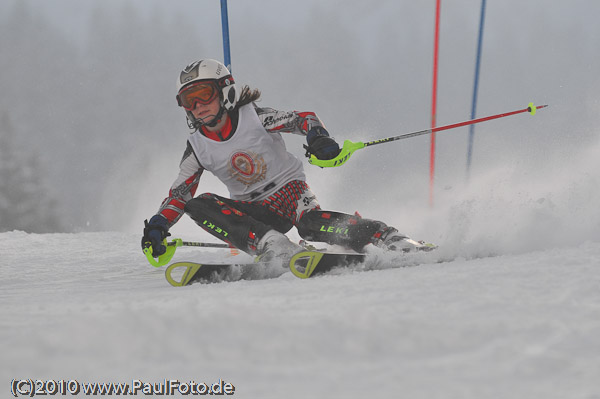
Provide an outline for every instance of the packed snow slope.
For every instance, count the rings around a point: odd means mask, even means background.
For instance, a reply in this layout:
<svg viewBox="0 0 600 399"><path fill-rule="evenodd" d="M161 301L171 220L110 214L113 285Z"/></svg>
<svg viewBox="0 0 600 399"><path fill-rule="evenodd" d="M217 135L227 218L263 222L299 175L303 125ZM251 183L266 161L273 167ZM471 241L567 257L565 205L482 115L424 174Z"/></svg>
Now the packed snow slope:
<svg viewBox="0 0 600 399"><path fill-rule="evenodd" d="M99 233L34 235L18 232L3 233L1 310L2 384L6 393L13 378L49 379L76 379L81 382L161 382L165 378L209 383L222 379L236 386L235 397L246 398L597 398L600 393L600 242L589 242L566 248L481 258L441 260L432 255L419 266L366 271L348 271L308 280L295 279L288 271L275 278L173 288L165 282L163 270L148 266L137 245L139 237L127 234ZM179 259L199 259L197 252L181 250ZM223 256L215 252L204 256L211 259Z"/></svg>
<svg viewBox="0 0 600 399"><path fill-rule="evenodd" d="M333 274L304 281L283 270L263 270L261 279L172 288L165 280L163 270L150 266L140 251L140 232L107 232L68 234L29 234L18 231L1 233L0 323L0 389L8 395L11 379L72 380L82 382L158 383L167 379L212 383L221 379L235 386L235 398L540 398L599 399L600 391L600 159L597 145L579 154L568 165L550 164L541 171L505 168L478 175L462 190L451 189L439 194L436 208L399 206L391 222L415 227L408 231L413 237L431 239L441 246L436 252L397 260L375 250L363 270L340 270ZM227 250L179 248L173 261L249 261L245 253L232 258ZM198 230L172 230L185 239L198 239Z"/></svg>
<svg viewBox="0 0 600 399"><path fill-rule="evenodd" d="M587 242L577 246L518 254L468 259L432 255L419 266L366 271L345 271L308 280L297 279L288 272L276 278L179 287L168 286L162 270L149 266L137 247L139 237L130 234L98 233L30 235L19 231L0 234L3 243L1 293L2 390L8 392L12 378L51 379L76 379L81 382L162 382L164 378L210 383L222 379L236 386L235 397L246 398L598 398L600 394L600 242ZM197 252L182 248L178 259L199 259ZM225 258L215 250L204 258Z"/></svg>

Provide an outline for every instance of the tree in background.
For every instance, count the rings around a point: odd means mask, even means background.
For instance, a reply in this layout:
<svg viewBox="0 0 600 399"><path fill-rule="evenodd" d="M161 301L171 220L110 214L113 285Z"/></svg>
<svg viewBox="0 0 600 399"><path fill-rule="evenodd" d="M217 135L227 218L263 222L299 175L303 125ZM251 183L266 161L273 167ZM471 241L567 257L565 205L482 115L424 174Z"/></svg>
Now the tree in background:
<svg viewBox="0 0 600 399"><path fill-rule="evenodd" d="M42 167L35 152L25 151L17 146L15 140L15 131L7 115L3 114L0 118L0 232L18 230L34 233L45 233L61 231L57 210L57 203L45 188Z"/></svg>

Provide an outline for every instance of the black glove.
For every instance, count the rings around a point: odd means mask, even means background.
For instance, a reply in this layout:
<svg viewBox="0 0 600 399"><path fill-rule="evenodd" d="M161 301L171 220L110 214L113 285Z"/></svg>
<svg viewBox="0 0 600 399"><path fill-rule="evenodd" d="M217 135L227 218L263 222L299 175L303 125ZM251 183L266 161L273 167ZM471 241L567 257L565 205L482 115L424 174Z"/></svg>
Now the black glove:
<svg viewBox="0 0 600 399"><path fill-rule="evenodd" d="M141 244L142 244L142 250L151 246L153 253L152 252L153 257L158 257L166 252L166 248L162 241L171 234L168 231L168 222L162 215L155 215L149 220L144 221L145 224L144 233Z"/></svg>
<svg viewBox="0 0 600 399"><path fill-rule="evenodd" d="M321 160L327 160L335 158L341 151L337 142L329 136L329 134L325 128L318 126L312 128L307 135L307 140L308 146L303 146L307 150L306 154L308 158L312 155Z"/></svg>

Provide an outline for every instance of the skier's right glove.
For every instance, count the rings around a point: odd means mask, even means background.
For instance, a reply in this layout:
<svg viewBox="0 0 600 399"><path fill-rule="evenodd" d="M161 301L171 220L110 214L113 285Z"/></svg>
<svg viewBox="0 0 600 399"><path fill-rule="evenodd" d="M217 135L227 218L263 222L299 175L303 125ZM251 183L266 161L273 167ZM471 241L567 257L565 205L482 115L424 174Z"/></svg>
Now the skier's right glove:
<svg viewBox="0 0 600 399"><path fill-rule="evenodd" d="M168 222L162 215L155 215L149 220L144 221L145 224L144 233L141 244L142 244L142 249L152 246L152 257L158 257L166 252L166 248L162 241L171 234L168 231Z"/></svg>

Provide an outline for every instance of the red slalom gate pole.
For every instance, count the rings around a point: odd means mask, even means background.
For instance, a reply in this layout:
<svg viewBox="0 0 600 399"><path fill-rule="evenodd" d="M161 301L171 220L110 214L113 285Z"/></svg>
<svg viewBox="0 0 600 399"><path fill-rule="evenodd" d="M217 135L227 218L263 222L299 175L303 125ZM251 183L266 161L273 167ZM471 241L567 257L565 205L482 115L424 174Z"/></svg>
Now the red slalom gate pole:
<svg viewBox="0 0 600 399"><path fill-rule="evenodd" d="M429 200L430 206L433 206L434 176L435 176L435 133L434 129L436 125L437 99L437 87L438 65L439 43L439 32L441 4L441 0L437 0L436 3L435 31L434 40L433 74L431 118L431 126L432 130L430 152L430 187Z"/></svg>

